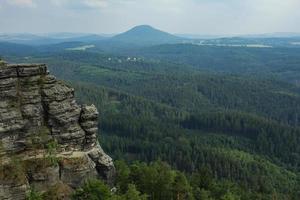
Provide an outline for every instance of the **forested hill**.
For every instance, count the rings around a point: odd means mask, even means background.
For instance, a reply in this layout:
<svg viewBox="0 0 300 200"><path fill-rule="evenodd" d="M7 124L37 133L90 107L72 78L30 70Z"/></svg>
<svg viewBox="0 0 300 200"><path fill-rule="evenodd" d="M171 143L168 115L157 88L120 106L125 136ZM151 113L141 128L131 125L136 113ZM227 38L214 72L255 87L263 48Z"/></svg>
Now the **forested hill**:
<svg viewBox="0 0 300 200"><path fill-rule="evenodd" d="M231 74L252 74L263 77L268 76L274 76L286 81L290 81L299 85L300 79L300 71L299 67L300 57L299 58L300 48L287 48L283 47L273 48L260 48L237 46L238 47L222 46L209 46L186 44L166 44L162 45L154 46L141 49L130 53L133 54L150 58L154 58L169 61L191 65L200 69Z"/></svg>
<svg viewBox="0 0 300 200"><path fill-rule="evenodd" d="M137 54L130 51L125 55L93 50L67 50L48 53L18 54L3 53L5 60L19 62L38 62L47 63L51 72L75 87L77 99L81 103L94 103L101 113L100 126L103 133L100 137L100 142L104 149L115 159L126 160L118 162L117 167L120 173L115 184L124 193L134 190L131 185L151 199L172 199L174 194L184 195L185 199L290 199L297 200L299 196L300 144L300 91L295 81L288 80L298 76L298 57L296 53L285 49L266 50L262 49L224 48L175 45L169 51L163 46L152 47ZM260 55L263 51L268 59L264 60ZM285 67L277 67L278 59ZM208 68L210 62L217 68ZM159 178L162 173L164 178ZM271 76L268 70L272 71Z"/></svg>
<svg viewBox="0 0 300 200"><path fill-rule="evenodd" d="M185 39L176 36L159 30L152 27L148 25L140 25L142 26L137 26L123 33L117 35L111 38L110 41L114 41L126 43L139 45L140 46L144 46L171 43L179 43Z"/></svg>

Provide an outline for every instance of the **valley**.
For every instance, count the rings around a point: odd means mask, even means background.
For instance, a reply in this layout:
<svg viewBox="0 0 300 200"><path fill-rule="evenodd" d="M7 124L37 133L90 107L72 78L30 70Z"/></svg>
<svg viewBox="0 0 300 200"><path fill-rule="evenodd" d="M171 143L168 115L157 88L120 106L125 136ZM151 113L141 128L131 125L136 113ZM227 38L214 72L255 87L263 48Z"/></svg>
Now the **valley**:
<svg viewBox="0 0 300 200"><path fill-rule="evenodd" d="M103 148L116 162L117 170L128 172L134 181L122 179L116 184L136 184L138 190L149 195L153 185L142 181L146 180L136 170L147 171L147 177L156 170L161 170L167 174L177 173L184 176L191 189L187 190L198 199L206 199L198 197L199 193L207 195L207 199L224 199L229 193L233 199L275 199L298 199L300 189L300 89L299 85L300 75L300 49L287 46L276 46L286 39L256 39L260 41L272 41L272 48L263 48L269 44L258 44L250 47L246 44L231 46L232 39L221 39L230 43L223 46L217 43L211 46L208 40L206 45L182 44L181 38L143 26L109 39L90 42L75 41L43 45L32 45L7 42L0 44L0 56L7 61L17 63L46 63L53 74L75 88L75 97L80 104L94 104L100 112L99 126L100 130L99 140ZM129 41L136 38L136 34L142 35L134 44ZM165 199L161 196L152 199ZM143 185L150 184L148 188Z"/></svg>

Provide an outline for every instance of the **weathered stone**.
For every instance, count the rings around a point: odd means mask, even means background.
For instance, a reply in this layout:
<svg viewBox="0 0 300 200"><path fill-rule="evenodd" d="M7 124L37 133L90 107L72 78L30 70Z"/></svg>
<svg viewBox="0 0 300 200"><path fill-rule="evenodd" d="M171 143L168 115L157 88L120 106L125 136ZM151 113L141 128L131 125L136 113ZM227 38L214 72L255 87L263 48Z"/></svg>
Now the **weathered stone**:
<svg viewBox="0 0 300 200"><path fill-rule="evenodd" d="M83 105L81 111L80 120L80 124L86 133L85 137L86 141L86 144L85 148L90 149L88 148L93 148L97 143L98 122L98 116L99 114L95 106L93 105L89 106L85 105Z"/></svg>
<svg viewBox="0 0 300 200"><path fill-rule="evenodd" d="M17 72L16 68L12 66L8 66L4 64L0 66L0 79L7 78L17 77Z"/></svg>
<svg viewBox="0 0 300 200"><path fill-rule="evenodd" d="M99 112L98 114L97 108L93 105L90 106L84 105L82 107L81 119L84 121L85 120L90 120L97 119Z"/></svg>
<svg viewBox="0 0 300 200"><path fill-rule="evenodd" d="M75 188L79 186L88 178L100 177L112 184L115 171L112 160L101 148L97 140L98 126L98 111L94 105L90 106L84 105L79 107L74 98L74 89L59 81L53 76L48 74L46 66L42 64L27 64L9 65L1 62L0 71L0 166L12 162L11 155L17 156L20 161L26 163L19 171L26 180L21 182L16 181L0 181L0 199L13 200L23 200L30 187L33 187L39 191L46 192L50 187L53 188L58 185ZM52 157L56 158L60 162L53 165L39 165L39 167L34 167L35 158L46 162L46 161Z"/></svg>
<svg viewBox="0 0 300 200"><path fill-rule="evenodd" d="M111 185L112 185L114 181L115 171L115 170L112 159L104 152L99 144L97 144L97 146L90 151L88 155L89 155L91 159L95 162L97 171L101 175L104 180L107 180L107 183Z"/></svg>
<svg viewBox="0 0 300 200"><path fill-rule="evenodd" d="M18 85L18 79L16 78L8 78L4 79L0 79L0 98L1 100L8 99L16 99L18 94L18 89L17 91Z"/></svg>
<svg viewBox="0 0 300 200"><path fill-rule="evenodd" d="M24 151L26 147L25 143L26 141L18 134L11 134L8 136L2 136L1 141L1 145L3 149L3 151L7 153L8 152L13 152L15 153Z"/></svg>
<svg viewBox="0 0 300 200"><path fill-rule="evenodd" d="M26 196L26 194L28 190L29 189L27 184L17 184L11 183L13 184L0 184L0 199L3 200L24 200Z"/></svg>
<svg viewBox="0 0 300 200"><path fill-rule="evenodd" d="M49 187L56 185L60 180L60 169L58 164L51 166L47 166L44 168L35 168L28 172L28 176L30 183L31 187L38 191L45 192L47 191Z"/></svg>
<svg viewBox="0 0 300 200"><path fill-rule="evenodd" d="M35 123L34 126L42 126L43 118L43 112L44 114L43 106L40 104L27 104L23 106L22 107L21 112L24 118L31 119L31 123Z"/></svg>
<svg viewBox="0 0 300 200"><path fill-rule="evenodd" d="M74 188L78 187L78 185L80 185L85 181L89 179L97 177L97 175L96 164L89 158L87 154L83 154L75 157L65 159L61 161L61 180L65 183Z"/></svg>
<svg viewBox="0 0 300 200"><path fill-rule="evenodd" d="M62 101L69 98L74 98L74 89L67 86L68 85L63 84L60 82L55 82L55 84L51 84L51 86L44 87L42 91L42 94L45 102Z"/></svg>
<svg viewBox="0 0 300 200"><path fill-rule="evenodd" d="M18 77L25 77L39 75L46 75L47 73L47 69L45 64L20 64L16 65L10 65L10 67L16 67L17 69Z"/></svg>

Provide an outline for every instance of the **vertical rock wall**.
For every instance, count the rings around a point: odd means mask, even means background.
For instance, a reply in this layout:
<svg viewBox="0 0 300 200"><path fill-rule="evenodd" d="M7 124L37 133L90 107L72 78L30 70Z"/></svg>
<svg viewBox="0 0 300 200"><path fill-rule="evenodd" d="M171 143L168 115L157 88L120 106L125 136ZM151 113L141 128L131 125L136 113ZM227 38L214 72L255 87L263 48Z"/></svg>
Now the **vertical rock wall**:
<svg viewBox="0 0 300 200"><path fill-rule="evenodd" d="M71 190L79 186L87 179L101 177L112 185L113 177L115 172L112 160L109 156L104 153L97 140L98 124L98 112L95 106L78 105L74 98L74 89L59 81L53 76L48 73L46 65L40 64L27 64L9 65L5 63L0 63L0 168L0 199L11 199L16 200L25 198L25 194L29 189L33 187L38 191L45 192L58 184L62 184Z"/></svg>

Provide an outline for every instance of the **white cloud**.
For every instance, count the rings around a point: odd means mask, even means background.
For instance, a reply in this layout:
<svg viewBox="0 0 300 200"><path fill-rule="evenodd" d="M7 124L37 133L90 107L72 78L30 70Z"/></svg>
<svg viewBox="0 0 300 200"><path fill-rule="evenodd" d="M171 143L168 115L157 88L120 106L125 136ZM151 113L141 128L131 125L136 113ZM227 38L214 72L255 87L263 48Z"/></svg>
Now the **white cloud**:
<svg viewBox="0 0 300 200"><path fill-rule="evenodd" d="M148 24L163 30L170 32L182 33L182 32L206 34L227 34L277 32L300 32L300 26L298 26L300 19L300 0L191 0L0 0L0 26L9 31L39 31L58 32L62 31L71 32L96 32L114 33L127 30L135 25L144 24ZM36 6L40 9L22 9L25 7L30 8Z"/></svg>
<svg viewBox="0 0 300 200"><path fill-rule="evenodd" d="M94 9L107 7L109 2L107 1L109 0L51 0L52 3L57 6L65 7L69 8L82 9L87 8Z"/></svg>
<svg viewBox="0 0 300 200"><path fill-rule="evenodd" d="M94 8L98 8L96 7L100 8L105 7L108 5L108 2L104 0L84 0L83 2L86 6Z"/></svg>
<svg viewBox="0 0 300 200"><path fill-rule="evenodd" d="M6 0L3 2L9 5L17 6L28 7L36 7L36 5L34 1L32 0Z"/></svg>

